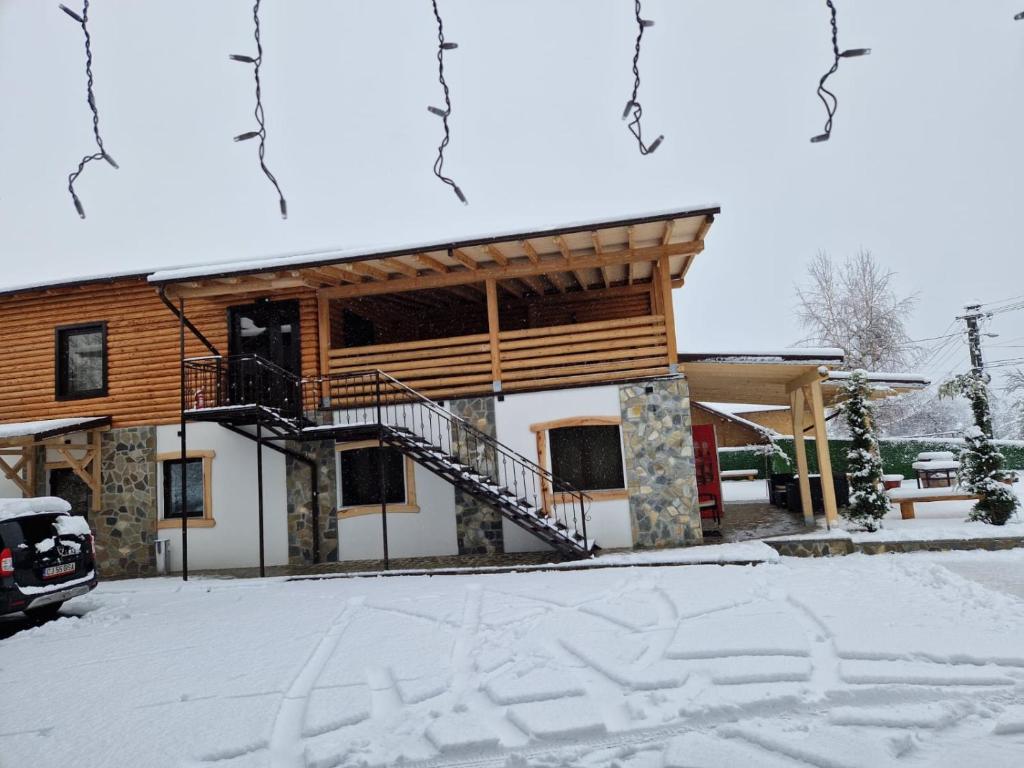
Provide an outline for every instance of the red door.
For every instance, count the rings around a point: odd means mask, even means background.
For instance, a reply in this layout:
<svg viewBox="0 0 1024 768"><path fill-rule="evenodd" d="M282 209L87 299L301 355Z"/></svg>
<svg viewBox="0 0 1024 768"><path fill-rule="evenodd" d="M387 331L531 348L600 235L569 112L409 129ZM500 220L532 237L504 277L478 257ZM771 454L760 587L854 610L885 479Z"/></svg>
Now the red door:
<svg viewBox="0 0 1024 768"><path fill-rule="evenodd" d="M714 426L710 425L696 425L692 428L695 464L700 510L702 519L714 519L718 524L722 515L723 509L716 436Z"/></svg>

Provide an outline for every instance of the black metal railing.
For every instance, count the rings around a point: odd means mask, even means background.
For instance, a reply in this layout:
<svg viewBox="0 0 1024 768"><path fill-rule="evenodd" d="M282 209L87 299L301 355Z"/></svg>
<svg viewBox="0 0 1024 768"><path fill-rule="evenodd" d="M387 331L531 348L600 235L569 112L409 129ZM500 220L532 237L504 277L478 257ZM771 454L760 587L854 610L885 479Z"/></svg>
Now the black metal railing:
<svg viewBox="0 0 1024 768"><path fill-rule="evenodd" d="M588 550L587 525L590 497L570 484L556 477L548 470L501 443L494 437L381 371L372 371L334 375L304 380L303 404L307 419L322 424L326 416L335 427L380 427L387 442L412 441L422 451L433 452L438 460L447 460L482 492L497 502L535 510L540 521L565 537L574 538L581 549Z"/></svg>
<svg viewBox="0 0 1024 768"><path fill-rule="evenodd" d="M215 356L188 359L185 363L185 385L186 409L190 411L252 407L264 407L272 410L283 418L297 420L303 415L302 380L290 372L256 355L236 355L227 357Z"/></svg>
<svg viewBox="0 0 1024 768"><path fill-rule="evenodd" d="M194 357L185 361L185 391L187 411L264 408L295 424L296 436L312 425L331 430L358 430L379 435L384 442L416 456L471 493L520 516L520 521L547 534L543 538L570 541L579 551L588 552L587 523L590 499L586 494L467 421L379 370L308 378L302 378L256 355Z"/></svg>

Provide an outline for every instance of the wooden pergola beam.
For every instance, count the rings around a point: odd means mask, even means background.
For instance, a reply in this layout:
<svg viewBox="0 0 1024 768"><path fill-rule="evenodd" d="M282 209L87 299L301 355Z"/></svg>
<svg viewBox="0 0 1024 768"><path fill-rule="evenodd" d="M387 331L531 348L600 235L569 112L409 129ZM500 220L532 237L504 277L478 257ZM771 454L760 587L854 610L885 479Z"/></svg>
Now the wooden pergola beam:
<svg viewBox="0 0 1024 768"><path fill-rule="evenodd" d="M419 276L419 270L398 258L396 258L384 259L381 263L408 277L415 278Z"/></svg>
<svg viewBox="0 0 1024 768"><path fill-rule="evenodd" d="M338 286L320 289L321 294L330 298L348 298L356 296L444 287L451 285L476 283L488 278L501 280L563 271L565 261L560 257L542 257L538 264L527 260L510 261L505 267L483 265L477 270L453 270L437 262L444 272L412 278L393 279L386 282L369 282L358 285ZM605 251L601 254L579 256L574 259L574 267L581 269L644 261L655 261L663 257L699 253L704 245L695 241L683 243L674 243L667 246L654 246L636 249Z"/></svg>
<svg viewBox="0 0 1024 768"><path fill-rule="evenodd" d="M468 269L473 270L479 269L480 263L474 259L471 256L461 249L454 249L449 252L450 257L464 266Z"/></svg>
<svg viewBox="0 0 1024 768"><path fill-rule="evenodd" d="M381 269L364 262L354 262L349 265L348 269L357 274L377 280L386 281L390 279L392 274Z"/></svg>
<svg viewBox="0 0 1024 768"><path fill-rule="evenodd" d="M539 264L541 259L539 254L529 240L522 240L521 244L524 250L526 256L529 261L534 264Z"/></svg>
<svg viewBox="0 0 1024 768"><path fill-rule="evenodd" d="M428 255L429 254L419 253L421 254L416 254L414 258L426 267L441 274L448 274L452 269L438 260Z"/></svg>
<svg viewBox="0 0 1024 768"><path fill-rule="evenodd" d="M484 250L498 265L503 267L509 265L509 259L494 245L487 245Z"/></svg>

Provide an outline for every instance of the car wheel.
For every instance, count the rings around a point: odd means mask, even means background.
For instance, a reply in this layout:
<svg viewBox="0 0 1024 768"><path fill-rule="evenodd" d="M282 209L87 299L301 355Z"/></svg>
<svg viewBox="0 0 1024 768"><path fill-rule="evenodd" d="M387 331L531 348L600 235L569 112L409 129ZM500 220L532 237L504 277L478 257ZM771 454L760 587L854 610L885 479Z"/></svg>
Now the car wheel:
<svg viewBox="0 0 1024 768"><path fill-rule="evenodd" d="M58 617L59 611L64 602L58 602L35 608L30 608L25 610L26 615L35 620L47 621L52 620Z"/></svg>

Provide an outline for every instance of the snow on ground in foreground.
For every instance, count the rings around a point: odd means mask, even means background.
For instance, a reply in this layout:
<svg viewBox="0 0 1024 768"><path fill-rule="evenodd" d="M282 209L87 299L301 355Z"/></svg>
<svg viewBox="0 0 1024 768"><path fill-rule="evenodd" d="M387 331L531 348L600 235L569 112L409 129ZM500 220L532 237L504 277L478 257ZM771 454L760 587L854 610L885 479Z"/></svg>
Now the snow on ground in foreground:
<svg viewBox="0 0 1024 768"><path fill-rule="evenodd" d="M683 768L697 766L1017 766L1024 751L1024 615L1024 551L785 560L755 567L715 566L287 582L280 580L160 580L109 582L78 603L91 609L80 619L65 618L0 642L0 681L5 703L0 721L0 761L3 765L252 768L259 766L431 766Z"/></svg>

